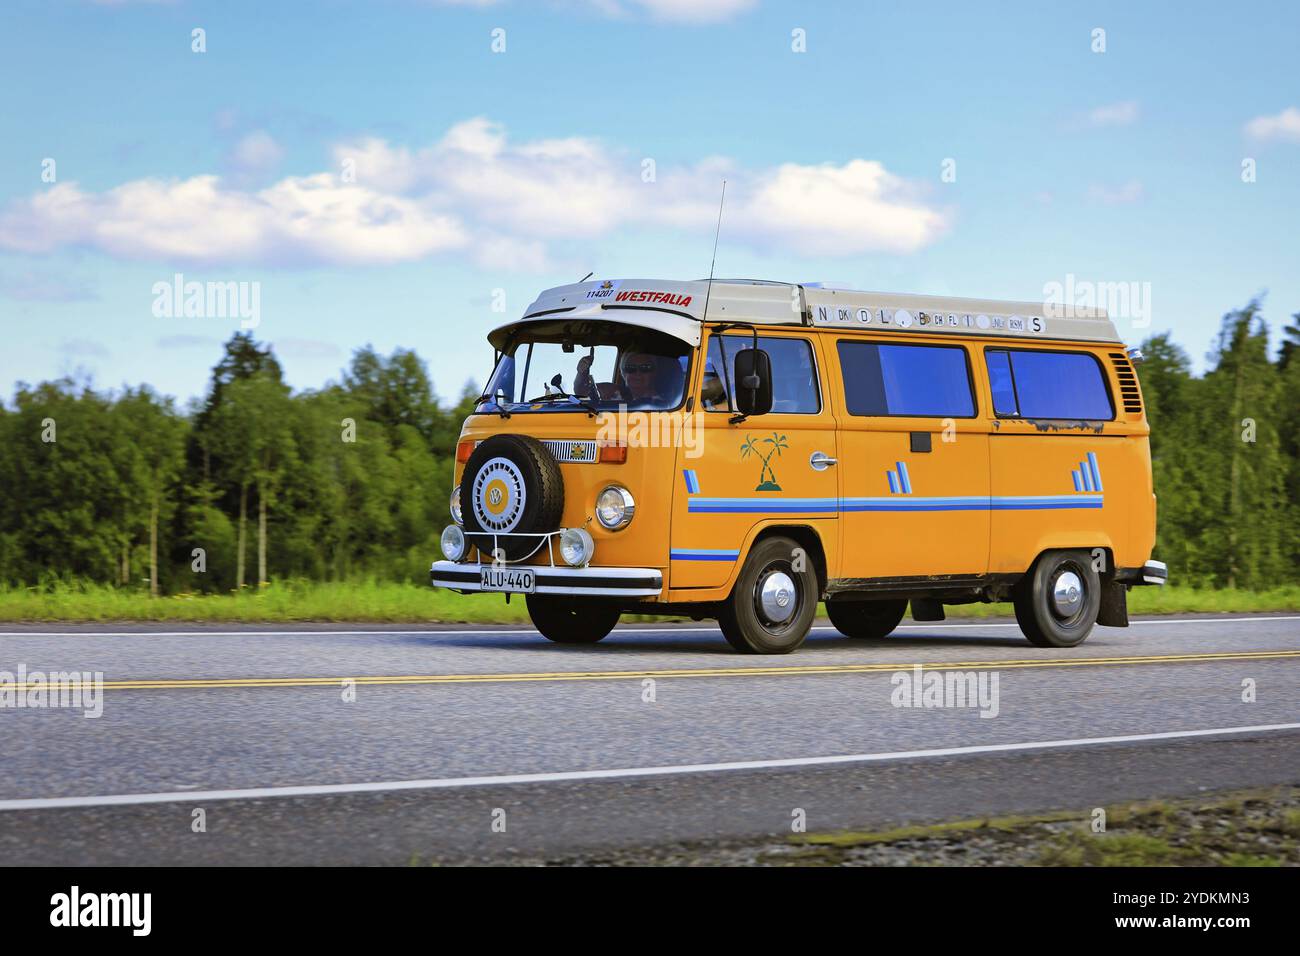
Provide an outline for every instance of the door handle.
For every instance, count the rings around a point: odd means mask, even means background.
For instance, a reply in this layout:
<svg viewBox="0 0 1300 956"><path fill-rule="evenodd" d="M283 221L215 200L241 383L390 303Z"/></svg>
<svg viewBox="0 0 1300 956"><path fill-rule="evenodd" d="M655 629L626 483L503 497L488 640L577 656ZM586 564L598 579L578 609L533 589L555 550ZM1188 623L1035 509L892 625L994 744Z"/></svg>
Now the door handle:
<svg viewBox="0 0 1300 956"><path fill-rule="evenodd" d="M822 471L829 467L837 464L837 459L830 457L819 451L814 451L810 457L809 462L810 466L815 470Z"/></svg>

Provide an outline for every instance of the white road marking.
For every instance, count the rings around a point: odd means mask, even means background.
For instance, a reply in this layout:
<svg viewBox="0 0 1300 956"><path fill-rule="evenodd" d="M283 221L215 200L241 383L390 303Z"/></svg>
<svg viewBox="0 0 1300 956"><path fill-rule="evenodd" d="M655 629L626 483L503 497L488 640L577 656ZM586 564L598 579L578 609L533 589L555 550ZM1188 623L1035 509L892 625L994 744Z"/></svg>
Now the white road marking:
<svg viewBox="0 0 1300 956"><path fill-rule="evenodd" d="M1142 734L944 748L879 753L596 770L519 774L327 785L290 786L204 791L180 791L113 795L0 800L0 811L135 805L177 802L211 801L333 795L615 779L633 777L678 775L741 770L757 770L822 766L1047 749L1053 749L1291 730L1300 730L1300 723L1275 724Z"/></svg>
<svg viewBox="0 0 1300 956"><path fill-rule="evenodd" d="M20 631L0 631L0 637L23 637L27 636L72 637L90 636L97 637L186 637L191 636L230 637L327 636L438 635L459 636L482 635L536 635L537 631L528 627L498 627L486 624L474 629L382 630L351 630L347 629L325 630L230 631L210 630L170 631L48 631L42 630ZM1277 622L1282 621L1300 621L1298 615L1242 618L1227 617L1163 620L1159 619L1133 620L1129 623L1134 626L1149 625ZM900 625L897 630L923 630L1019 628L1015 622L931 624ZM718 627L643 627L619 626L613 634L692 633L719 633ZM828 625L818 625L810 629L815 632L835 632L835 627Z"/></svg>

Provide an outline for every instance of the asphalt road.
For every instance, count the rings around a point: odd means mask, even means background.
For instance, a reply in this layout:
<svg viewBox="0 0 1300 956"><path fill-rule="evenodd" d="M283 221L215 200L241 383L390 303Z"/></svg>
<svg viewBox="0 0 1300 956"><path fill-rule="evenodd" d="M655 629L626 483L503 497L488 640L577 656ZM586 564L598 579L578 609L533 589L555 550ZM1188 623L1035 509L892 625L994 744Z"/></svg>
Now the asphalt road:
<svg viewBox="0 0 1300 956"><path fill-rule="evenodd" d="M898 825L1003 813L1092 808L1113 802L1300 782L1300 615L1143 619L1127 630L1101 628L1075 650L1033 649L1007 621L907 625L881 642L849 641L823 623L795 656L736 656L708 624L621 628L595 648L553 645L527 629L509 628L26 626L0 624L0 685L8 672L103 672L102 716L89 720L77 709L0 707L0 857L10 864L149 863L382 863L539 860L620 847L788 834L800 814L810 831ZM902 673L911 687L916 664L927 674L971 675L986 695L976 706L896 707ZM193 829L199 809L207 831Z"/></svg>

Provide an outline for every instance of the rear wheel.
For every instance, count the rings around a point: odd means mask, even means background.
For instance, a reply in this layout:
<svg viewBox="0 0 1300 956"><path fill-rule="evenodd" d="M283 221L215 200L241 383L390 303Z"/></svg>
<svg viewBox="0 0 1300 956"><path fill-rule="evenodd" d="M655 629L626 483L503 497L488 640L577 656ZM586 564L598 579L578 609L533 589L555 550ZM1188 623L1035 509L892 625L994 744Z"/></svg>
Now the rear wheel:
<svg viewBox="0 0 1300 956"><path fill-rule="evenodd" d="M805 640L815 615L819 596L819 583L815 572L806 559L800 563L802 570L795 570L795 558L800 552L799 544L787 537L771 537L761 541L751 549L731 594L718 610L719 625L727 641L737 652L755 654L785 654L797 649Z"/></svg>
<svg viewBox="0 0 1300 956"><path fill-rule="evenodd" d="M907 600L841 600L826 602L827 612L831 622L840 633L849 638L868 639L880 639L894 631L902 619L907 609Z"/></svg>
<svg viewBox="0 0 1300 956"><path fill-rule="evenodd" d="M530 594L525 599L533 624L542 635L552 641L565 644L594 644L607 636L619 621L621 614L619 608L587 601L576 602L570 598Z"/></svg>
<svg viewBox="0 0 1300 956"><path fill-rule="evenodd" d="M1040 647L1072 647L1082 643L1089 635L1097 619L1101 596L1100 579L1086 551L1051 551L1041 555L1030 572L1014 588L1013 601L1017 620L1022 631L1031 644Z"/></svg>

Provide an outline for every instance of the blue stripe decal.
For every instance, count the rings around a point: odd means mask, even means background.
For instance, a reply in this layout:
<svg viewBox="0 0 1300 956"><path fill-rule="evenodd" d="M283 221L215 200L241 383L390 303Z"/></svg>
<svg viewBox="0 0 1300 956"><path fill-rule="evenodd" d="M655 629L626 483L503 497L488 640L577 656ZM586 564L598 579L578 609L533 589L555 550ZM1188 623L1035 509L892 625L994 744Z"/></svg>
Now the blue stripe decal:
<svg viewBox="0 0 1300 956"><path fill-rule="evenodd" d="M1088 451L1087 456L1088 463L1090 467L1094 486L1094 491L1099 492L1103 491L1098 462L1095 453Z"/></svg>
<svg viewBox="0 0 1300 956"><path fill-rule="evenodd" d="M1085 492L1093 492L1096 490L1094 486L1091 471L1086 460L1079 462L1079 469L1083 479Z"/></svg>
<svg viewBox="0 0 1300 956"><path fill-rule="evenodd" d="M905 463L899 460L896 464L900 476L903 494L911 495L912 491L909 474Z"/></svg>
<svg viewBox="0 0 1300 956"><path fill-rule="evenodd" d="M1077 492L1083 492L1083 488L1079 470L1072 471L1072 478L1074 486L1074 490Z"/></svg>
<svg viewBox="0 0 1300 956"><path fill-rule="evenodd" d="M720 498L692 498L688 500L688 513L822 513L880 511L974 511L1095 509L1103 507L1103 495L1016 496L894 497L800 499Z"/></svg>
<svg viewBox="0 0 1300 956"><path fill-rule="evenodd" d="M688 494L692 495L700 493L700 486L696 472L692 469L684 469L683 474Z"/></svg>
<svg viewBox="0 0 1300 956"><path fill-rule="evenodd" d="M739 556L739 550L685 549L672 549L669 557L673 560L714 561L736 561Z"/></svg>
<svg viewBox="0 0 1300 956"><path fill-rule="evenodd" d="M688 513L761 513L780 512L784 513L833 512L837 510L837 498L813 499L715 498L694 498L688 498Z"/></svg>
<svg viewBox="0 0 1300 956"><path fill-rule="evenodd" d="M898 494L899 489L897 476L894 471L886 471L890 493L895 495Z"/></svg>

